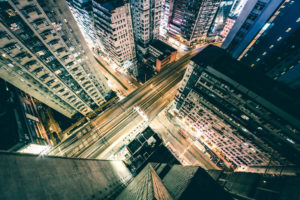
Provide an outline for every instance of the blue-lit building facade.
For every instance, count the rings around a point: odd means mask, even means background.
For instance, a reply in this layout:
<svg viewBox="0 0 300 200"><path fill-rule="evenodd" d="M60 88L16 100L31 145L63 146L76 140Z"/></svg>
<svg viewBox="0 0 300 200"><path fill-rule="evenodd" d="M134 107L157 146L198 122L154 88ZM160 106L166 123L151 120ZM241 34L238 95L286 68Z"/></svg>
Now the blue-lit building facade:
<svg viewBox="0 0 300 200"><path fill-rule="evenodd" d="M268 20L273 17L277 15L276 10L277 12L278 7L282 4L283 0L252 0L245 3L244 7L224 41L222 45L222 48L226 49L234 58L238 58L252 41L256 36L258 34L266 28L265 25Z"/></svg>
<svg viewBox="0 0 300 200"><path fill-rule="evenodd" d="M220 4L220 0L204 0L198 1L194 0L190 1L182 0L175 0L173 4L173 8L170 19L168 29L168 34L172 37L184 43L189 46L192 46L202 41L205 41L218 9Z"/></svg>
<svg viewBox="0 0 300 200"><path fill-rule="evenodd" d="M300 87L300 55L299 51L300 41L299 34L300 36L300 1L287 1L278 9L278 13L274 19L270 19L266 24L266 30L254 40L255 42L248 47L239 58L241 61L258 70L266 74L273 79L284 82L292 87Z"/></svg>

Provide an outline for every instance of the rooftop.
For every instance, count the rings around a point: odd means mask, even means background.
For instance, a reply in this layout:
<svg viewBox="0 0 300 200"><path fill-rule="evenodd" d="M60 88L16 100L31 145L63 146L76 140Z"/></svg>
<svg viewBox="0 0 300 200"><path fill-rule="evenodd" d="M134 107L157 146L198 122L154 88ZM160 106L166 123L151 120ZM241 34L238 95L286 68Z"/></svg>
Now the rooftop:
<svg viewBox="0 0 300 200"><path fill-rule="evenodd" d="M169 55L173 52L176 52L177 50L169 45L159 40L153 40L153 42L149 45L151 46L163 53L163 55L158 57L158 59L164 59L164 57Z"/></svg>
<svg viewBox="0 0 300 200"><path fill-rule="evenodd" d="M93 0L98 3L108 10L111 11L119 7L123 6L126 2L126 0Z"/></svg>
<svg viewBox="0 0 300 200"><path fill-rule="evenodd" d="M227 53L224 49L211 45L210 45L199 53L191 60L200 65L202 63L206 65L210 66L251 90L257 94L263 97L275 105L289 113L300 120L300 113L298 112L300 109L300 100L296 90L289 88L283 84L273 80L266 76L258 72L246 65L236 60Z"/></svg>

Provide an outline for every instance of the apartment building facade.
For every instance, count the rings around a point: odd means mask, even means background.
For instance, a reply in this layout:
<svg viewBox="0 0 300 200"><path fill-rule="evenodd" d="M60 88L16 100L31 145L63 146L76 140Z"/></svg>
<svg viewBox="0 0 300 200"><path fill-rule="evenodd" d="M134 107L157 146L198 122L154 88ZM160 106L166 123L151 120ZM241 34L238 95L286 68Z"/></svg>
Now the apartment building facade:
<svg viewBox="0 0 300 200"><path fill-rule="evenodd" d="M124 63L125 64L131 61L134 62L136 58L136 53L133 32L131 13L129 2L121 0L104 1L98 0L93 0L94 25L96 32L96 36L100 42L100 46L101 50L108 60L112 62L118 67L124 67ZM133 66L131 65L125 65L128 66Z"/></svg>
<svg viewBox="0 0 300 200"><path fill-rule="evenodd" d="M98 42L96 38L96 35L93 23L92 0L67 0L68 3L71 11L80 29L88 45L91 50L95 50L95 48L99 48Z"/></svg>
<svg viewBox="0 0 300 200"><path fill-rule="evenodd" d="M300 44L300 40L299 36L300 32L300 17L299 13L300 5L300 1L286 1L276 10L277 14L272 17L267 21L265 26L267 27L263 32L259 32L239 57L240 60L250 66L250 67L260 71L273 79L281 81L287 84L291 87L300 87L300 76L297 72L300 68L300 56L299 52Z"/></svg>
<svg viewBox="0 0 300 200"><path fill-rule="evenodd" d="M160 30L160 34L163 38L167 38L167 36L168 28L172 11L173 10L174 0L164 0L162 7L161 22Z"/></svg>
<svg viewBox="0 0 300 200"><path fill-rule="evenodd" d="M243 52L249 44L253 43L255 38L258 33L265 31L266 27L266 22L273 17L275 17L278 13L276 12L278 8L283 2L283 0L254 0L252 1L247 1L244 6L237 18L234 24L223 43L222 48L226 49L234 58L238 58Z"/></svg>
<svg viewBox="0 0 300 200"><path fill-rule="evenodd" d="M205 41L211 26L215 17L217 11L220 4L220 0L200 0L202 1L194 0L190 1L184 0L174 0L174 4L168 29L168 34L173 37L189 46L192 46L202 41Z"/></svg>
<svg viewBox="0 0 300 200"><path fill-rule="evenodd" d="M159 38L160 25L161 21L162 0L147 0L143 1L137 0L130 0L130 5L131 7L133 24L135 41L137 53L137 57L139 61L142 61L146 54L150 43L154 40Z"/></svg>
<svg viewBox="0 0 300 200"><path fill-rule="evenodd" d="M58 1L15 0L13 1L1 1L0 12L0 40L1 64L0 73L0 77L27 93L68 117L71 117L77 113L85 115L92 111L95 107L99 106L105 102L105 96L110 90L107 85L106 80L99 70L74 20L66 2L62 0Z"/></svg>
<svg viewBox="0 0 300 200"><path fill-rule="evenodd" d="M214 46L209 46L191 60L185 74L181 85L175 99L175 104L180 116L197 131L199 139L228 165L234 168L238 167L253 166L265 166L269 164L276 166L291 162L295 162L299 149L299 139L297 135L299 132L299 115L293 111L297 106L298 101L293 98L287 98L286 94L278 91L281 86L264 76L261 76L232 58L223 50ZM290 104L284 107L281 103ZM277 146L279 142L282 146Z"/></svg>

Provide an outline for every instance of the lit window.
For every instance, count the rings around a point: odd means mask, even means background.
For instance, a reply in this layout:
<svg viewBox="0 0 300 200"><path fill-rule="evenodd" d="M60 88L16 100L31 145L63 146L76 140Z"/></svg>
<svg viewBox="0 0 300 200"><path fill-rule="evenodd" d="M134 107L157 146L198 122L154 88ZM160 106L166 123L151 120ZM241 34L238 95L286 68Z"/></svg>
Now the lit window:
<svg viewBox="0 0 300 200"><path fill-rule="evenodd" d="M282 38L283 37L278 37L277 41L280 41Z"/></svg>
<svg viewBox="0 0 300 200"><path fill-rule="evenodd" d="M267 53L268 52L263 52L262 56L263 55L266 55Z"/></svg>
<svg viewBox="0 0 300 200"><path fill-rule="evenodd" d="M254 67L255 65L256 64L251 64L251 67Z"/></svg>
<svg viewBox="0 0 300 200"><path fill-rule="evenodd" d="M300 16L296 21L296 22L300 22Z"/></svg>
<svg viewBox="0 0 300 200"><path fill-rule="evenodd" d="M257 58L256 60L257 62L260 61L260 58Z"/></svg>
<svg viewBox="0 0 300 200"><path fill-rule="evenodd" d="M290 28L289 28L285 31L288 32L292 29Z"/></svg>
<svg viewBox="0 0 300 200"><path fill-rule="evenodd" d="M270 45L269 49L270 47L270 49L274 47L274 45Z"/></svg>

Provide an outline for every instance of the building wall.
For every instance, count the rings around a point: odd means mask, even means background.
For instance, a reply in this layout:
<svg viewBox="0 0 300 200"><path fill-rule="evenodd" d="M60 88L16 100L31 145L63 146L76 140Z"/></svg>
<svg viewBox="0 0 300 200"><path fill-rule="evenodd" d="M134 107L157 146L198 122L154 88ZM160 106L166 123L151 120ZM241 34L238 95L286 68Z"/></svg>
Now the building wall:
<svg viewBox="0 0 300 200"><path fill-rule="evenodd" d="M99 45L96 36L95 30L93 24L93 22L92 1L90 0L83 0L85 1L77 0L67 0L71 11L84 37L84 38L88 45L91 50L94 50L95 48L99 48Z"/></svg>
<svg viewBox="0 0 300 200"><path fill-rule="evenodd" d="M162 0L147 0L143 1L137 0L131 0L130 3L132 14L135 41L136 45L137 53L137 57L141 62L147 52L149 44L155 39L159 39L159 35L161 19Z"/></svg>
<svg viewBox="0 0 300 200"><path fill-rule="evenodd" d="M214 152L237 166L263 165L267 165L270 160L275 165L279 165L286 162L284 157L288 158L290 162L296 162L290 156L299 151L298 144L299 137L292 133L298 130L297 119L288 114L280 108L274 105L275 100L269 91L274 91L278 92L277 98L281 98L277 89L271 89L277 84L269 82L267 77L260 77L249 70L243 71L246 67L237 62L218 48L217 47L209 46L197 55L197 58L190 62L185 74L181 85L175 99L175 105L178 110L180 115L193 127L197 130L202 141L204 141L209 148L214 149L218 149ZM277 144L279 141L283 146L279 148ZM272 101L269 101L265 98L270 96ZM212 54L216 59L211 60ZM267 86L264 90L261 85ZM254 80L254 84L250 82Z"/></svg>
<svg viewBox="0 0 300 200"><path fill-rule="evenodd" d="M173 10L174 0L164 0L163 4L162 2L162 7L161 22L160 31L160 35L165 38L167 37L167 33L168 31L171 14Z"/></svg>
<svg viewBox="0 0 300 200"><path fill-rule="evenodd" d="M300 31L300 17L299 13L300 5L300 1L285 1L278 9L278 11L267 22L267 28L256 36L252 43L248 45L239 58L243 62L252 67L266 74L271 78L281 80L293 87L294 86L300 85L297 81L298 76L296 71L299 59L299 50L300 40L298 36ZM290 72L294 71L293 74Z"/></svg>
<svg viewBox="0 0 300 200"><path fill-rule="evenodd" d="M241 13L238 17L235 23L222 45L222 48L225 48L234 58L238 58L243 51L253 39L260 30L263 29L266 22L274 13L278 7L284 0L271 0L273 1L267 0L268 1L262 0L256 0L254 1L248 1L245 5Z"/></svg>
<svg viewBox="0 0 300 200"><path fill-rule="evenodd" d="M1 35L0 39L1 43L0 49L1 55L0 61L2 65L0 71L0 76L7 81L49 106L67 116L72 117L75 113L88 114L94 108L105 102L104 97L109 90L105 79L96 65L72 16L65 1L48 1L47 4L43 1L34 1L19 0L15 1L1 1L1 20L0 25Z"/></svg>
<svg viewBox="0 0 300 200"><path fill-rule="evenodd" d="M27 154L8 153L2 152L0 154L0 173L1 177L0 184L0 199L5 199L9 200L18 199L94 199L107 199L112 198L122 190L133 177L122 161L106 161L82 159L75 159L56 157L38 156Z"/></svg>
<svg viewBox="0 0 300 200"><path fill-rule="evenodd" d="M131 14L130 7L129 3L118 0L114 0L110 2L102 2L97 0L93 0L93 4L94 20L97 38L98 38L101 44L103 54L120 68L126 61L131 61L135 60L136 56L133 33Z"/></svg>
<svg viewBox="0 0 300 200"><path fill-rule="evenodd" d="M233 26L235 22L235 19L233 19L229 17L226 19L225 25L223 29L220 33L220 35L222 38L226 38L228 34Z"/></svg>
<svg viewBox="0 0 300 200"><path fill-rule="evenodd" d="M170 22L168 33L172 36L179 40L180 40L190 46L205 40L219 6L220 2L219 0L207 0L197 1L195 0L191 1L179 0L175 0L174 3L173 10Z"/></svg>
<svg viewBox="0 0 300 200"><path fill-rule="evenodd" d="M156 59L156 71L159 72L160 72L162 68L171 63L175 61L177 52L173 52L168 56L166 57L162 60Z"/></svg>

